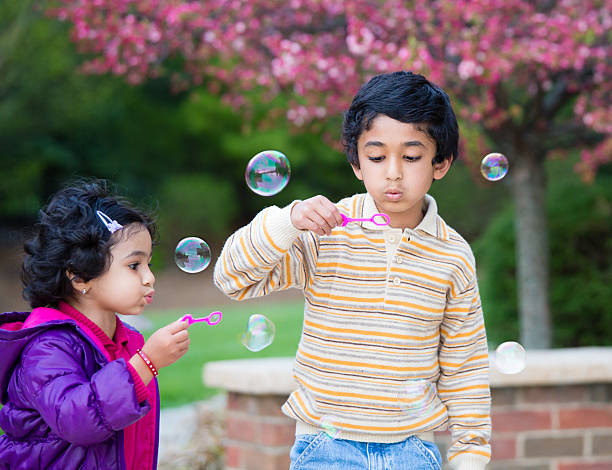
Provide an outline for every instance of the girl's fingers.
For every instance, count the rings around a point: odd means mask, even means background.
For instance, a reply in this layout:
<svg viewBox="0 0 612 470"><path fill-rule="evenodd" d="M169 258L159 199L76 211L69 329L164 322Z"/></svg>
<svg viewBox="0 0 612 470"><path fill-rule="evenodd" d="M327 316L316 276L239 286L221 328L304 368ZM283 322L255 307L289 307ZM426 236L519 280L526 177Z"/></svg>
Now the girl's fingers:
<svg viewBox="0 0 612 470"><path fill-rule="evenodd" d="M173 340L177 342L178 343L185 341L189 339L189 334L187 330L181 330L173 335Z"/></svg>
<svg viewBox="0 0 612 470"><path fill-rule="evenodd" d="M177 344L181 345L185 343L189 344L189 337L190 336L184 337L177 338L175 335L175 343L173 344Z"/></svg>
<svg viewBox="0 0 612 470"><path fill-rule="evenodd" d="M171 323L168 325L166 327L169 333L174 334L175 334L181 331L186 331L189 325L187 321L176 320L175 322Z"/></svg>

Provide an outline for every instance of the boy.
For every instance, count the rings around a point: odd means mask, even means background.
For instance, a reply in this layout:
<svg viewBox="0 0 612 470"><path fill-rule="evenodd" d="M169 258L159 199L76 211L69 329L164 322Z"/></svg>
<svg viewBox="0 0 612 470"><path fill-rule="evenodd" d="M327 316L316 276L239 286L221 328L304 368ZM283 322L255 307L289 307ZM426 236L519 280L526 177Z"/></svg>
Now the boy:
<svg viewBox="0 0 612 470"><path fill-rule="evenodd" d="M272 291L295 287L304 289L305 303L303 329L293 371L298 387L283 406L283 412L296 420L296 440L291 452L291 469L355 470L364 468L386 470L440 469L441 458L431 432L450 426L453 439L447 455L452 468L460 470L483 470L490 457L490 401L487 345L472 252L465 240L438 216L435 200L427 193L433 181L443 179L457 155L458 126L447 94L421 76L404 71L376 76L359 90L344 118L343 140L352 170L368 191L333 203L321 195L280 208L268 207L228 239L215 268L215 285L237 300L266 295ZM350 223L343 227L341 213L354 218L368 218L379 212L389 215L389 225L380 227L371 222Z"/></svg>

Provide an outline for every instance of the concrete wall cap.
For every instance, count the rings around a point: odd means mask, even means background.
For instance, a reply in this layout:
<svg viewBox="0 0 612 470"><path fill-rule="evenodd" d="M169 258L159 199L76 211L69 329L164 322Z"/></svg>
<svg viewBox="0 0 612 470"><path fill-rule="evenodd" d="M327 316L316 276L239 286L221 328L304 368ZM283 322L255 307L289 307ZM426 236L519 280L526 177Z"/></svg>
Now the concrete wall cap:
<svg viewBox="0 0 612 470"><path fill-rule="evenodd" d="M525 367L522 372L515 374L502 374L495 368L495 351L489 352L491 388L511 387L528 385L562 385L592 383L612 383L612 347L585 347L576 348L541 350L527 350ZM246 359L218 361L206 363L203 370L203 382L207 386L235 392L260 395L269 394L278 394L287 395L297 388L292 372L294 357L280 357L276 358Z"/></svg>
<svg viewBox="0 0 612 470"><path fill-rule="evenodd" d="M229 360L211 362L204 364L203 377L203 383L209 387L221 388L229 391L260 395L267 394L284 394L289 395L297 386L292 372L294 357L278 357L276 358L268 358Z"/></svg>

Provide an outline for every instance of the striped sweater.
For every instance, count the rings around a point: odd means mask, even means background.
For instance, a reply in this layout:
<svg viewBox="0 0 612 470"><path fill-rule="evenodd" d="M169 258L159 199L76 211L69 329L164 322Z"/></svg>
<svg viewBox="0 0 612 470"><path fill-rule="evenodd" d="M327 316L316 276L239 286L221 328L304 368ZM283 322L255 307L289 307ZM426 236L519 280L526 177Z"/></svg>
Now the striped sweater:
<svg viewBox="0 0 612 470"><path fill-rule="evenodd" d="M291 205L284 208L269 207L260 212L249 225L241 228L228 239L215 267L214 283L229 296L242 300L293 287L302 289L305 297L303 328L294 366L294 374L298 387L283 406L283 412L298 421L298 427L316 429L328 421L339 430L339 437L368 442L397 442L411 435L450 427L452 439L447 458L454 469L483 469L490 458L490 394L488 380L488 352L473 255L467 242L438 216L435 200L427 194L424 204L426 211L420 224L414 229L396 229L362 222L334 228L330 236L321 236L294 228L290 220ZM358 194L338 202L337 208L348 217L368 218L378 211L370 195ZM420 382L429 385L416 392L409 385Z"/></svg>

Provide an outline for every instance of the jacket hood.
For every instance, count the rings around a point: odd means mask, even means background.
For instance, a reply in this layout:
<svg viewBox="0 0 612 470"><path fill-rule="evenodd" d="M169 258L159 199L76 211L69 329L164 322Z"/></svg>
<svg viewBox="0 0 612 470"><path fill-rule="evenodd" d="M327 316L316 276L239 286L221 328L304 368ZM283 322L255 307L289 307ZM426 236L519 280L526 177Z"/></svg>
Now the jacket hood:
<svg viewBox="0 0 612 470"><path fill-rule="evenodd" d="M15 366L19 360L23 349L30 341L34 337L42 332L60 325L72 325L76 327L76 323L58 311L50 308L38 308L30 312L9 312L0 314L0 352L2 359L0 363L0 403L4 403L8 400L7 393L8 383Z"/></svg>

